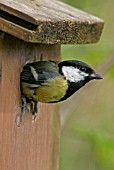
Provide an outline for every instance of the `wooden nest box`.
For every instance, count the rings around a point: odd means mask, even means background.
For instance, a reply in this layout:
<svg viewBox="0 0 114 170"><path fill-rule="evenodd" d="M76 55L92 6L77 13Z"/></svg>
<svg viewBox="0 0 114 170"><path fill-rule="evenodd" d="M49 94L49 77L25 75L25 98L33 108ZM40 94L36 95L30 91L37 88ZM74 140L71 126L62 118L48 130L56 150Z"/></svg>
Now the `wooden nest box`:
<svg viewBox="0 0 114 170"><path fill-rule="evenodd" d="M38 119L33 123L29 113L23 116L22 123L18 129L15 120L17 115L21 112L20 81L20 73L25 63L28 62L38 61L42 53L43 60L60 60L60 50L61 44L75 44L94 43L99 40L103 27L104 22L100 19L56 0L0 0L0 97L0 166L1 170L50 170L58 170L59 158L59 139L60 121L57 107L53 104L40 104Z"/></svg>

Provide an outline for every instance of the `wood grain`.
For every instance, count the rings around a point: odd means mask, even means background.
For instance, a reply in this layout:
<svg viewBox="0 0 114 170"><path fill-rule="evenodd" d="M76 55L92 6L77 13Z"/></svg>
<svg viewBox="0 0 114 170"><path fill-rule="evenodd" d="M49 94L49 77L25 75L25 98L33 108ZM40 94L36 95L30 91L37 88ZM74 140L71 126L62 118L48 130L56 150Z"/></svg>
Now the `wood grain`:
<svg viewBox="0 0 114 170"><path fill-rule="evenodd" d="M18 0L1 0L0 5L0 29L27 42L34 42L46 44L56 44L54 43L63 44L70 43L68 44L78 43L76 44L85 43L93 43L97 42L100 38L102 31L104 23L103 20L100 19L87 13L77 9L59 1L53 0Z"/></svg>
<svg viewBox="0 0 114 170"><path fill-rule="evenodd" d="M0 169L5 170L22 170L20 169L27 170L58 170L59 152L59 130L60 126L59 119L59 115L57 110L54 104L45 104L39 103L39 111L38 116L36 121L32 121L32 117L31 113L26 113L23 117L20 127L17 127L15 120L17 115L21 113L20 84L20 73L25 62L39 60L41 54L43 55L43 59L46 60L50 59L55 60L60 60L60 45L47 45L26 43L13 37L9 35L0 36L0 63L2 66L2 78L0 84L0 145Z"/></svg>

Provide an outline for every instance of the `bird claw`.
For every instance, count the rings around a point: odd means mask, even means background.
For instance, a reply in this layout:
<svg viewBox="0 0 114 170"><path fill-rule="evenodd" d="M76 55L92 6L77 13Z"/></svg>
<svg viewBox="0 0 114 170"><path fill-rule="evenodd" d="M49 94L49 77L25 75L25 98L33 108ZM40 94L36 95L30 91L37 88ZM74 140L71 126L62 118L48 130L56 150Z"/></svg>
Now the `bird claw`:
<svg viewBox="0 0 114 170"><path fill-rule="evenodd" d="M36 118L37 113L38 111L37 102L32 102L31 104L32 116L32 120L35 120Z"/></svg>
<svg viewBox="0 0 114 170"><path fill-rule="evenodd" d="M32 115L32 120L35 121L36 119L36 113Z"/></svg>
<svg viewBox="0 0 114 170"><path fill-rule="evenodd" d="M37 102L35 101L31 101L30 104L30 109L32 113L32 120L35 120L36 118L36 116L38 111ZM27 108L27 104L26 97L22 95L22 116L27 112L25 111L29 111L28 106Z"/></svg>
<svg viewBox="0 0 114 170"><path fill-rule="evenodd" d="M27 104L26 97L24 96L22 96L22 115L23 115L27 112L25 111L29 111L28 106L27 108Z"/></svg>

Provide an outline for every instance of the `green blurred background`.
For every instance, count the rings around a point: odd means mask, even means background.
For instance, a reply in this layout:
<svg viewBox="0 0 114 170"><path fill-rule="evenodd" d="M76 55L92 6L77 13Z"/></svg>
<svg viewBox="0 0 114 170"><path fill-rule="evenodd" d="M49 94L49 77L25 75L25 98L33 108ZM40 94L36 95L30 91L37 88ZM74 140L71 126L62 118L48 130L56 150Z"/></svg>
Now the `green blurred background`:
<svg viewBox="0 0 114 170"><path fill-rule="evenodd" d="M86 62L92 66L99 73L105 78L100 81L95 81L91 82L85 86L70 98L64 102L60 104L61 123L62 128L61 133L60 163L60 170L114 170L114 0L65 0L63 1L73 6L83 10L98 17L99 17L105 21L105 26L101 38L99 42L95 44L77 45L62 45L62 60L71 59L78 59Z"/></svg>

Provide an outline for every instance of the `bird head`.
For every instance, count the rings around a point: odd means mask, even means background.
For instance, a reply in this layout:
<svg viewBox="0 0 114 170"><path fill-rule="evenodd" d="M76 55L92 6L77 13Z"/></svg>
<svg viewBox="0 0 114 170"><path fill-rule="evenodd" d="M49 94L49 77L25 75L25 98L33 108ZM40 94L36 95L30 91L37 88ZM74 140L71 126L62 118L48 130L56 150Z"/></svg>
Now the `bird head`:
<svg viewBox="0 0 114 170"><path fill-rule="evenodd" d="M60 63L59 64L59 70L62 75L64 75L64 76L69 83L80 83L80 82L82 83L83 81L83 85L90 81L90 80L97 79L102 79L102 78L99 74L95 73L95 71L87 64L81 61L73 60L66 60L68 61L64 61Z"/></svg>

